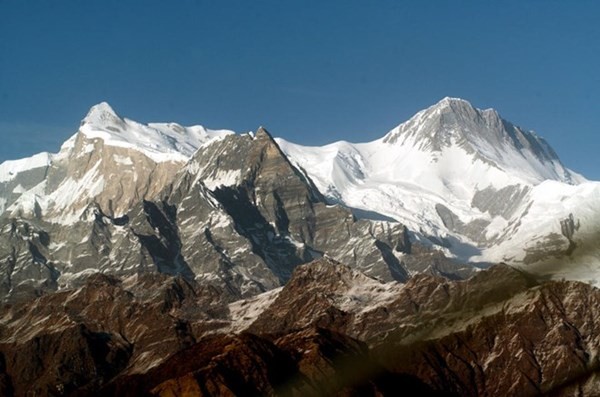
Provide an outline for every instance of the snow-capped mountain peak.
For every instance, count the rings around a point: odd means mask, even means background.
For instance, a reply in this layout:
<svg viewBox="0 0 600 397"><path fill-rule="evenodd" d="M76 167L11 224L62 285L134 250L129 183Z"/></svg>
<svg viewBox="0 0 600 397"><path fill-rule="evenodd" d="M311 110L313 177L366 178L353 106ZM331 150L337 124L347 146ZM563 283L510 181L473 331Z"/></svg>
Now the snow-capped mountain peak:
<svg viewBox="0 0 600 397"><path fill-rule="evenodd" d="M525 131L504 120L493 109L479 110L465 100L447 97L394 128L381 138L370 142L357 144L338 142L319 148L304 147L279 140L281 147L299 166L307 171L323 192L334 197L344 197L347 204L361 208L369 201L362 193L370 193L384 185L408 185L425 189L444 200L471 200L475 191L491 186L498 189L514 185L534 186L548 179L573 184L585 180L564 167L551 147L541 138L531 132ZM395 218L399 212L382 212ZM410 216L410 212L420 212L418 207L402 215ZM349 198L360 191L356 201ZM421 194L417 194L415 200L420 201ZM348 189L355 192L349 196Z"/></svg>
<svg viewBox="0 0 600 397"><path fill-rule="evenodd" d="M6 256L17 262L18 277L10 276L10 283L31 278L46 267L49 280L67 283L89 270L113 270L126 273L155 266L159 271L220 281L240 296L281 285L298 263L325 254L346 261L383 280L406 280L415 272L470 274L472 267L461 265L467 262L499 262L528 266L556 257L561 261L574 252L587 255L589 242L598 240L600 205L600 183L572 181L572 174L542 139L503 120L494 109L480 110L462 99L446 98L381 137L368 143L337 142L321 147L307 147L275 139L261 126L254 134L232 135L231 131L212 131L200 126L184 127L175 123L139 123L118 115L106 102L92 107L77 133L62 146L60 153L0 164L0 212L5 211L1 247L7 247ZM583 268L557 266L556 272L586 280L595 274L600 260L594 256ZM15 225L13 218L48 228L49 233ZM10 251L19 243L20 259ZM458 259L460 266L448 261L447 257ZM15 239L12 233L19 233L27 239Z"/></svg>
<svg viewBox="0 0 600 397"><path fill-rule="evenodd" d="M81 124L78 132L64 142L58 154L43 153L23 160L0 163L0 214L7 211L13 214L35 213L32 208L45 215L46 220L57 223L68 223L77 221L90 203L100 204L111 215L125 213L134 202L155 194L167 184L179 168L183 166L200 147L234 133L227 130L209 130L199 125L184 127L176 123L154 123L144 124L122 117L105 101L91 107ZM119 180L114 184L109 182Z"/></svg>
<svg viewBox="0 0 600 397"><path fill-rule="evenodd" d="M409 120L393 129L382 139L384 143L414 148L420 151L432 153L434 158L441 157L445 151L459 148L476 161L482 161L510 174L518 176L525 181L536 184L548 179L557 180L568 183L575 183L581 179L565 168L554 151L546 141L532 132L524 130L501 118L497 111L493 109L480 110L474 107L466 100L446 97L434 105L418 113Z"/></svg>
<svg viewBox="0 0 600 397"><path fill-rule="evenodd" d="M464 99L455 97L450 97L446 96L437 103L433 105L428 109L450 108L458 112L472 112L477 110L473 106L470 102Z"/></svg>
<svg viewBox="0 0 600 397"><path fill-rule="evenodd" d="M597 189L598 184L589 183L582 177L564 167L556 154L544 139L505 120L494 109L478 110L467 101L455 98L444 98L436 104L418 113L377 140L356 144L340 141L321 147L307 147L278 140L280 146L293 162L306 172L319 189L331 200L355 209L359 216L392 218L438 243L444 241L443 246L447 253L463 260L512 261L521 255L529 260L536 248L522 249L525 242L543 239L549 230L561 237L561 226L572 212L574 217L592 217L584 211L596 206L584 191ZM585 202L579 209L572 204ZM581 197L570 201L570 195Z"/></svg>
<svg viewBox="0 0 600 397"><path fill-rule="evenodd" d="M84 119L82 120L81 125L89 125L94 127L103 129L114 125L117 126L122 126L124 123L124 121L114 110L107 102L101 102L91 107Z"/></svg>
<svg viewBox="0 0 600 397"><path fill-rule="evenodd" d="M170 161L175 162L186 162L200 146L214 139L235 133L228 130L210 130L200 125L184 127L176 123L156 123L144 124L120 117L108 103L102 102L91 107L86 117L82 120L79 132L83 134L89 139L101 139L105 145L131 149L141 152L156 162Z"/></svg>

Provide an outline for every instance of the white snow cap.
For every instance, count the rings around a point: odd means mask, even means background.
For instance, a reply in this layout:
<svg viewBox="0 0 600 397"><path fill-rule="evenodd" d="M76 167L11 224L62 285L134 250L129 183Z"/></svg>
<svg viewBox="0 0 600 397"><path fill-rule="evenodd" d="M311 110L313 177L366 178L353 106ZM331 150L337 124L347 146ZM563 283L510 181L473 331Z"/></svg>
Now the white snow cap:
<svg viewBox="0 0 600 397"><path fill-rule="evenodd" d="M447 97L394 128L381 138L370 142L356 144L342 141L319 147L308 147L277 139L278 144L294 164L307 173L320 191L332 201L381 217L396 219L413 231L441 238L453 236L468 244L464 246L457 244L447 254L466 260L474 256L473 252L462 248L470 245L484 251L489 239L500 238L509 225L523 225L518 217L533 211L535 207L528 208L537 186L553 182L557 191L577 191L585 188L586 180L564 167L552 149L543 139L504 120L493 109L479 110L463 99ZM503 190L516 192L511 197L520 208L511 213L494 214L473 204L475 197L483 198L487 191L492 197ZM481 224L481 235L462 235L441 214L446 207L455 222L476 227ZM553 198L539 198L539 207L556 205L544 201L563 202ZM552 218L556 225L564 215L560 214ZM495 196L485 200L494 201Z"/></svg>
<svg viewBox="0 0 600 397"><path fill-rule="evenodd" d="M81 123L80 132L90 139L102 139L105 145L123 147L139 151L158 162L171 161L186 162L200 146L214 139L220 138L235 132L227 130L209 130L200 125L185 127L175 123L158 123L142 124L119 116L107 102L101 102L91 108Z"/></svg>
<svg viewBox="0 0 600 397"><path fill-rule="evenodd" d="M469 154L476 154L476 158L493 163L499 168L514 174L521 174L530 182L538 183L547 179L560 180L569 183L576 183L582 181L578 176L565 168L554 151L546 141L531 131L525 130L501 118L497 111L493 109L482 110L474 107L468 101L458 98L445 97L434 105L418 113L409 120L392 129L383 139L384 143L413 147L421 151L442 153L446 148L459 147Z"/></svg>
<svg viewBox="0 0 600 397"><path fill-rule="evenodd" d="M471 106L470 102L466 100L461 98L455 97L445 96L447 97L442 98L435 106L443 105L453 103L459 103L466 104L469 106Z"/></svg>
<svg viewBox="0 0 600 397"><path fill-rule="evenodd" d="M102 126L113 123L122 123L123 121L117 114L111 106L106 102L101 102L91 107L86 116L82 121L82 125L86 124Z"/></svg>

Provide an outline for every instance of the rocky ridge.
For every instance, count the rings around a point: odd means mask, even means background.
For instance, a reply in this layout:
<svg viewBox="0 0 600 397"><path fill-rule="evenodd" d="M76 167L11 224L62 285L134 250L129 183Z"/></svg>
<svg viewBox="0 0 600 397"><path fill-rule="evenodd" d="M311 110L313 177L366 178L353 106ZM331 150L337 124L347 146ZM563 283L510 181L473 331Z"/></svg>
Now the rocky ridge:
<svg viewBox="0 0 600 397"><path fill-rule="evenodd" d="M595 311L600 301L600 293L594 287L576 282L537 282L530 276L506 266L497 266L463 281L450 281L425 274L405 283L382 283L328 258L298 267L285 287L260 296L228 304L222 291L169 276L148 276L121 280L97 274L77 289L48 294L33 301L4 307L0 330L0 376L3 395L21 396L33 391L47 395L232 395L241 394L284 395L392 395L401 389L452 395L537 395L541 393L595 395L600 387L597 379L600 332Z"/></svg>
<svg viewBox="0 0 600 397"><path fill-rule="evenodd" d="M296 266L327 254L382 280L408 280L413 273L424 272L460 278L473 273L473 266L453 263L443 256L411 242L408 229L398 222L358 219L348 208L328 202L306 175L289 161L270 134L263 127L254 134L237 135L224 132L204 132L187 146L198 145L198 149L187 163L172 155L168 147L158 154L143 146L133 148L131 141L141 133L150 134L150 141L171 137L164 128L143 126L120 117L106 105L97 105L84 120L80 131L53 157L37 187L20 195L0 218L0 244L1 294L11 301L74 285L93 272L125 276L151 271L205 281L229 292L232 300L253 295L284 285ZM170 134L187 133L169 124ZM19 172L12 182L21 180Z"/></svg>

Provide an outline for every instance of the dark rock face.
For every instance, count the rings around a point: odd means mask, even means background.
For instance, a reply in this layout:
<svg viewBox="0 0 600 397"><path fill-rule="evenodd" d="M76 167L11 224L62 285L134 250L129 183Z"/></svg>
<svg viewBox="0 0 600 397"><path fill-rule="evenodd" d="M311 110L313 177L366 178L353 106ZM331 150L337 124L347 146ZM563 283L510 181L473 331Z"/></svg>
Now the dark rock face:
<svg viewBox="0 0 600 397"><path fill-rule="evenodd" d="M164 396L191 395L397 395L399 390L427 395L501 396L506 395L597 395L600 390L598 353L600 349L599 290L578 282L536 282L526 274L502 265L480 272L466 281L453 281L430 275L415 276L406 283L383 283L325 257L310 264L299 266L283 289L270 292L269 299L257 297L227 305L228 293L209 286L158 274L145 274L125 279L96 274L76 289L47 294L35 300L3 306L0 327L0 391L5 395L21 396L33 391L40 395L157 395ZM253 321L242 316L255 316Z"/></svg>
<svg viewBox="0 0 600 397"><path fill-rule="evenodd" d="M384 304L359 313L342 311L335 295L341 291L331 286L351 276L350 270L339 265L327 267L300 267L295 278L285 287L271 306L260 315L250 328L255 332L266 332L269 322L281 333L313 324L339 331L367 342L384 367L395 373L407 373L424 380L435 389L449 391L462 395L535 395L552 392L559 394L579 387L583 395L594 395L599 385L597 379L598 362L597 353L600 342L600 327L593 314L600 301L600 292L589 285L573 282L551 282L539 285L526 275L505 266L495 267L463 282L451 282L422 275L414 278L394 292L395 297ZM291 306L294 310L279 310Z"/></svg>
<svg viewBox="0 0 600 397"><path fill-rule="evenodd" d="M55 289L59 273L52 262L48 258L49 235L42 229L26 222L14 219L4 221L0 227L0 249L3 256L0 260L0 295L5 296L10 293L16 299L26 299L40 295L45 291ZM35 286L20 284L29 279L44 280Z"/></svg>
<svg viewBox="0 0 600 397"><path fill-rule="evenodd" d="M111 378L124 369L128 362L131 354L132 346L119 335L101 332L92 332L84 325L74 325L53 333L43 334L34 338L28 343L22 344L0 345L0 349L5 352L4 359L13 374L18 371L16 376L12 374L13 395L62 395L70 393L82 386L91 384L96 386Z"/></svg>
<svg viewBox="0 0 600 397"><path fill-rule="evenodd" d="M24 395L31 389L42 395L62 395L87 385L93 388L104 383L122 371L144 371L156 361L191 345L209 324L198 321L211 319L217 322L227 314L227 308L222 301L222 294L211 287L193 285L180 278L170 278L156 274L146 274L123 282L113 277L98 274L89 278L85 285L77 289L50 294L28 303L3 307L0 329L0 348L5 364L4 374L8 377L16 395Z"/></svg>
<svg viewBox="0 0 600 397"><path fill-rule="evenodd" d="M534 395L559 390L570 383L590 376L598 367L596 353L598 346L598 329L590 329L591 322L581 311L587 303L595 305L598 297L597 290L590 302L589 295L590 289L583 285L570 285L558 283L552 286L539 288L530 292L526 302L527 307L517 309L511 301L502 313L484 318L460 331L433 341L424 341L416 348L401 348L385 358L396 369L410 368L412 373L427 379L438 388L455 391L462 395L505 395L509 394ZM386 347L381 354L391 351Z"/></svg>
<svg viewBox="0 0 600 397"><path fill-rule="evenodd" d="M393 335L404 338L416 338L416 333L422 333L421 337L427 337L437 328L443 329L468 317L470 313L475 314L485 306L501 303L534 285L534 281L524 274L505 266L494 267L487 271L479 273L465 282L452 282L440 277L421 275L415 276L405 284L382 284L331 260L325 259L298 268L295 275L279 294L271 306L264 311L250 327L253 332L286 332L313 324L342 331L362 340L373 341ZM281 311L279 307L294 307L292 311ZM398 325L406 325L405 329Z"/></svg>
<svg viewBox="0 0 600 397"><path fill-rule="evenodd" d="M200 181L208 187L232 224L236 234L243 240L250 251L239 259L231 257L231 250L222 250L227 261L234 264L249 262L245 267L262 268L255 279L267 281L261 288L272 288L286 282L296 266L322 256L326 253L355 267L387 280L397 279L406 280L408 276L401 263L393 255L386 252L384 246L391 252L396 247L402 247L406 238L406 230L400 225L381 222L357 221L348 210L338 206L330 206L308 178L292 165L266 130L260 128L255 136L230 136L199 151L193 158L181 177L185 182L175 181L172 203L176 206L187 201ZM219 234L211 229L211 235L215 241ZM218 185L221 180L228 180L227 185ZM226 243L220 240L218 246L223 247Z"/></svg>
<svg viewBox="0 0 600 397"><path fill-rule="evenodd" d="M367 347L360 342L334 332L313 328L290 334L274 340L270 340L249 334L231 336L219 335L205 338L192 347L173 356L163 364L146 374L118 378L91 395L112 395L131 396L144 395L169 396L191 395L196 396L278 395L285 396L300 396L363 395L367 396L396 395L401 390L433 396L434 390L416 378L406 374L393 374L378 366L370 356ZM437 393L441 396L449 394Z"/></svg>

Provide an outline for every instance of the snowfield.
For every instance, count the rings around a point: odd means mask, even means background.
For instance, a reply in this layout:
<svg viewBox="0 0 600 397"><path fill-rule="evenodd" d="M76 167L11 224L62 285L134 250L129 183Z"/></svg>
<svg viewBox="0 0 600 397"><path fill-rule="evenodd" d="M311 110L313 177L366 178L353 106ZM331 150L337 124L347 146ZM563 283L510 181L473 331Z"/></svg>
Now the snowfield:
<svg viewBox="0 0 600 397"><path fill-rule="evenodd" d="M216 138L235 133L228 130L209 130L200 125L185 127L175 123L151 123L146 125L124 118L119 117L109 104L103 102L92 107L82 122L80 131L91 139L97 138L103 140L106 145L121 147L141 151L156 162L170 161L181 162L186 162L200 146Z"/></svg>
<svg viewBox="0 0 600 397"><path fill-rule="evenodd" d="M357 216L378 214L407 225L419 241L456 241L437 248L461 261L484 262L506 262L524 267L536 261L532 253L536 248L550 250L556 247L545 247L549 236L559 235L563 246L569 245L567 236L563 236L561 222L570 217L579 225L572 239L581 246L600 235L600 183L588 181L580 175L564 167L550 146L534 133L522 130L501 119L493 109L478 110L462 99L446 98L392 130L382 138L371 142L354 144L342 141L319 147L302 146L277 138L278 144L295 165L304 171L330 200L359 210ZM568 258L572 262L587 262L581 266L572 264L572 271L551 272L555 274L579 273L573 269L583 267L600 273L599 258ZM589 280L589 270L574 278Z"/></svg>

